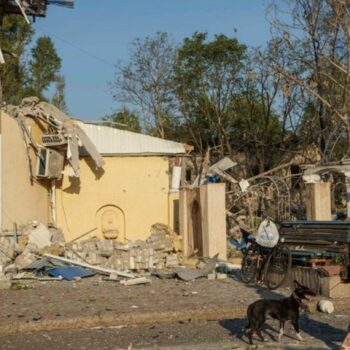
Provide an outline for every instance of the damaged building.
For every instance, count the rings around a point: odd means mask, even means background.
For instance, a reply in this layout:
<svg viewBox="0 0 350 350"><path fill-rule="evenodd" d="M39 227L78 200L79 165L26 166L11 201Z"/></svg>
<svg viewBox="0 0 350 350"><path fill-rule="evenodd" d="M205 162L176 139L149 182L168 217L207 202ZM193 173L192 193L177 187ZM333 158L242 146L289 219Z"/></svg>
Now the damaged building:
<svg viewBox="0 0 350 350"><path fill-rule="evenodd" d="M52 105L39 101L35 98L27 98L17 107L9 107L1 113L1 184L0 188L1 208L1 230L12 230L14 224L24 225L31 220L36 220L46 225L52 224L63 229L66 241L74 240L80 237L88 238L92 236L115 240L124 243L130 240L145 239L149 236L151 226L156 223L163 223L178 231L179 203L179 185L181 171L172 176L172 166L175 158L179 159L187 154L192 148L183 144L105 126L94 125L71 119Z"/></svg>

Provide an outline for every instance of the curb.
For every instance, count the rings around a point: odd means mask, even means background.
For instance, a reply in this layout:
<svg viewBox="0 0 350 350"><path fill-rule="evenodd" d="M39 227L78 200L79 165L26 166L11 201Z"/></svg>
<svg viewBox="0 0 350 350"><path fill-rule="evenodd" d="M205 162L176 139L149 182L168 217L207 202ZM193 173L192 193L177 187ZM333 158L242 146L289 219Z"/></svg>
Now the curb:
<svg viewBox="0 0 350 350"><path fill-rule="evenodd" d="M27 332L54 331L72 329L83 329L99 327L107 327L128 326L152 323L174 322L179 321L190 320L194 321L199 320L217 320L241 317L245 317L247 309L206 309L170 311L150 312L130 314L122 314L112 313L80 317L75 317L47 320L43 319L36 321L21 321L0 323L0 336L4 336Z"/></svg>
<svg viewBox="0 0 350 350"><path fill-rule="evenodd" d="M141 312L135 313L126 313L122 314L114 313L95 314L90 316L86 316L70 317L58 319L43 319L36 321L19 321L13 322L9 321L0 323L0 336L4 336L28 332L57 331L71 329L86 329L100 327L106 327L129 326L152 323L175 322L187 320L195 321L206 320L218 321L224 319L242 318L246 316L246 307L233 308L199 309L170 311ZM350 298L332 300L336 310L350 311ZM308 304L311 314L317 311L317 301Z"/></svg>

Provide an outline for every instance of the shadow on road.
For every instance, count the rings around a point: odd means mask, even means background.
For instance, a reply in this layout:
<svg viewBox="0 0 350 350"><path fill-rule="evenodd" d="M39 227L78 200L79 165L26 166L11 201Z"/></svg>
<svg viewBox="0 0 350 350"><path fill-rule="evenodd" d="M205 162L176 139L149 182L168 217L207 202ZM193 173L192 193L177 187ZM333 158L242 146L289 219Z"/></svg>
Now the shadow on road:
<svg viewBox="0 0 350 350"><path fill-rule="evenodd" d="M334 327L331 325L311 318L306 313L300 316L300 326L302 333L323 342L326 347L330 349L339 349L339 344L345 337L347 333L342 329ZM248 338L246 337L244 328L247 323L247 318L236 318L232 319L222 320L218 322L222 327L230 331L231 335L239 339L248 344ZM263 331L267 336L269 341L276 341L278 333L278 323L275 321L268 320L268 323L264 324ZM293 329L289 326L289 321L286 325L286 332L283 337L288 338L293 341L297 340ZM256 339L256 344L261 344L257 337ZM272 326L269 324L273 323Z"/></svg>
<svg viewBox="0 0 350 350"><path fill-rule="evenodd" d="M307 314L303 314L300 320L300 324L302 331L310 336L322 341L331 349L339 349L339 345L334 342L341 342L345 337L347 333L345 330L338 328L334 327L330 324L313 319Z"/></svg>

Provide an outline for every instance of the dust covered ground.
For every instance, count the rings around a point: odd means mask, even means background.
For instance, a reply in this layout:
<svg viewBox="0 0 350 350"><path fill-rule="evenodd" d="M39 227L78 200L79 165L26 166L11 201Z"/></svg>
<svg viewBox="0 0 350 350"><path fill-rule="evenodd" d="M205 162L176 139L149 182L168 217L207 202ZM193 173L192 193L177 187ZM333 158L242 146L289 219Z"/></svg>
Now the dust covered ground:
<svg viewBox="0 0 350 350"><path fill-rule="evenodd" d="M279 298L290 293L288 289L270 291L259 285L247 286L239 282L235 277L222 280L213 280L201 279L191 282L185 282L173 279L167 280L152 279L152 285L123 286L117 282L105 281L98 276L75 282L58 281L46 282L20 282L10 290L0 290L0 349L154 349L158 348L171 349L248 349L245 336L240 329L246 324L245 312L249 303L261 298ZM350 303L346 299L336 305L336 312L331 315L316 312L303 314L301 318L301 328L304 339L302 343L298 342L291 328L286 328L286 335L281 343L277 344L274 339L277 334L277 323L271 320L266 330L268 342L263 344L256 339L256 343L260 348L303 349L337 349L345 335L345 331L350 320L349 313Z"/></svg>

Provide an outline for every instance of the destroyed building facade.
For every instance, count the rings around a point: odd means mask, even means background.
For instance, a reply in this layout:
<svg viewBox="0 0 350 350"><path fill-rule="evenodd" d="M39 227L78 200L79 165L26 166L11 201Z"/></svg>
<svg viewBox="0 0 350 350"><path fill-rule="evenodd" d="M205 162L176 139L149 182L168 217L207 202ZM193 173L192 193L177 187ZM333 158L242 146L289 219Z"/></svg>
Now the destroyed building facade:
<svg viewBox="0 0 350 350"><path fill-rule="evenodd" d="M1 230L11 230L14 224L24 225L31 220L36 220L46 225L51 223L63 229L66 241L73 240L86 233L84 239L94 236L125 242L129 240L144 239L148 237L152 224L159 222L166 224L173 228L178 219L178 189L170 188L178 181L172 182L172 159L186 155L189 148L183 144L105 126L92 125L69 118L53 106L33 98L24 100L21 106L8 108L1 112L1 184L0 188L1 208Z"/></svg>

